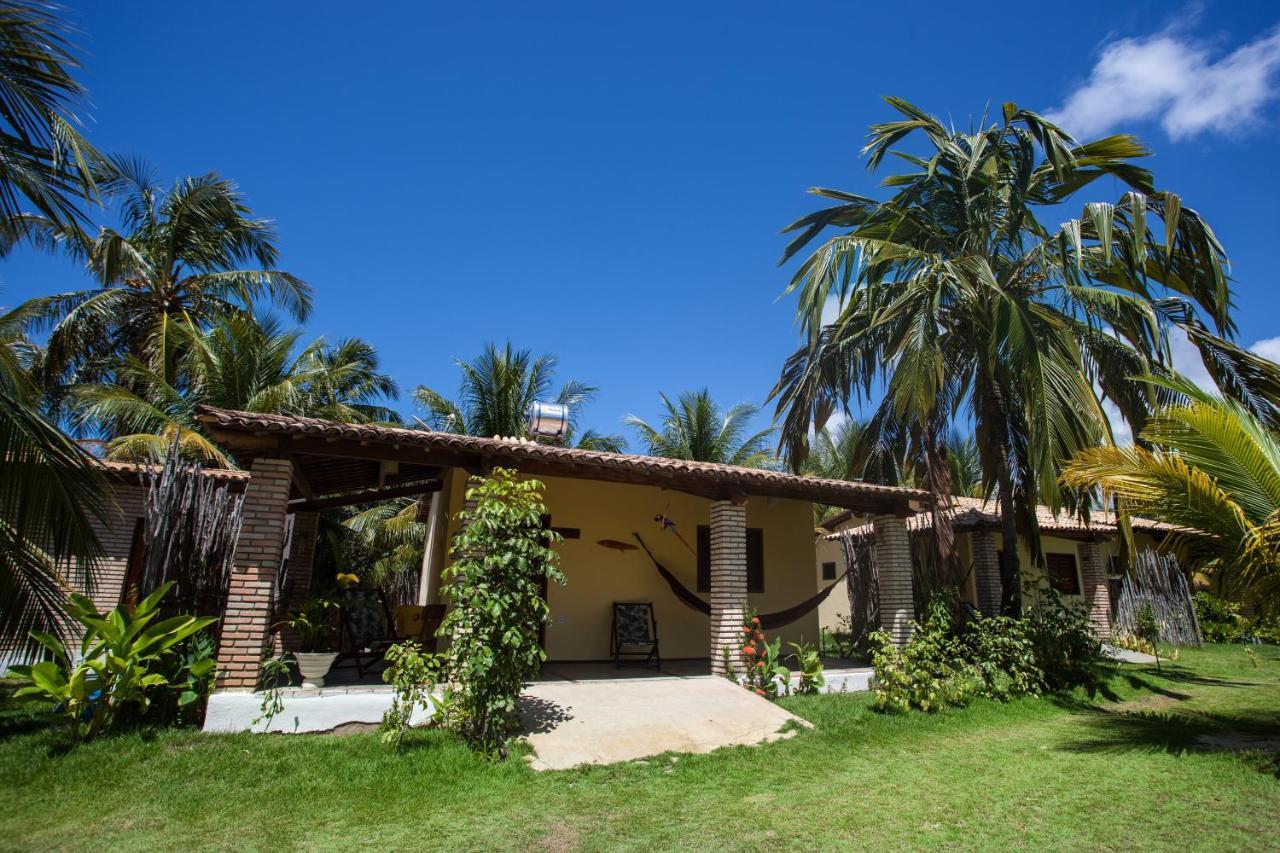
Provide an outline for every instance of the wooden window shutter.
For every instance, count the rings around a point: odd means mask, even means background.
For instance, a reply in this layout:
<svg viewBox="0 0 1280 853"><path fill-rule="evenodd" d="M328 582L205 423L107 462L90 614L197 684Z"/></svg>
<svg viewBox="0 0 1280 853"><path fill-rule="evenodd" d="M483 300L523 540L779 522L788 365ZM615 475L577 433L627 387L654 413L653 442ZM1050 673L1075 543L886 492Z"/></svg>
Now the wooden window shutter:
<svg viewBox="0 0 1280 853"><path fill-rule="evenodd" d="M763 530L759 528L749 528L746 533L747 545L747 585L749 593L759 593L764 591L764 563Z"/></svg>
<svg viewBox="0 0 1280 853"><path fill-rule="evenodd" d="M697 556L697 592L710 592L710 526L701 524L697 528L697 540L696 544Z"/></svg>
<svg viewBox="0 0 1280 853"><path fill-rule="evenodd" d="M1063 553L1050 553L1045 555L1047 569L1051 586L1061 594L1070 595L1081 595L1081 590L1075 555Z"/></svg>

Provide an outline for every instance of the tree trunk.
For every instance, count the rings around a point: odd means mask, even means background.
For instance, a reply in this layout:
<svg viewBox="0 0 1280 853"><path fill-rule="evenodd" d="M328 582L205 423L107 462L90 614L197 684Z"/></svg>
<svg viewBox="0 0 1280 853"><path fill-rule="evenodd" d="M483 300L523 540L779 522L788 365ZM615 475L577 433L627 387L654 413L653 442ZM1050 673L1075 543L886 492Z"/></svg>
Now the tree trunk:
<svg viewBox="0 0 1280 853"><path fill-rule="evenodd" d="M992 450L995 456L995 473L998 492L997 499L1000 508L1002 545L999 555L999 563L1001 583L1001 611L1006 615L1017 616L1021 615L1020 572L1017 524L1014 507L1013 487L1009 454L1007 421L1003 403L1004 399L998 384L987 376L987 411Z"/></svg>

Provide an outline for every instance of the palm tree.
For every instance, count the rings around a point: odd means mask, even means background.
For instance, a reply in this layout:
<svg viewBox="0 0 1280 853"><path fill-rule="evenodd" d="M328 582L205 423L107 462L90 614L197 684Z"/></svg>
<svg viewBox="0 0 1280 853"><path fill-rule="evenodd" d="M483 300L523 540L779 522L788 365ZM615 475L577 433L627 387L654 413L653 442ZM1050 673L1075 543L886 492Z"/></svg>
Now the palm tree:
<svg viewBox="0 0 1280 853"><path fill-rule="evenodd" d="M395 412L375 402L381 397L394 397L399 393L393 380L378 371L378 358L371 345L353 338L332 347L319 338L293 356L301 333L283 330L273 319L260 322L244 314L217 319L207 333L188 321L173 324L162 343L178 352L175 358L163 349L153 353L147 362L128 354L114 373L125 381L117 384L84 384L75 389L77 424L109 435L108 456L126 459L153 459L165 456L176 437L183 453L225 466L231 461L204 431L195 413L200 404L240 410L324 417L351 422L396 420Z"/></svg>
<svg viewBox="0 0 1280 853"><path fill-rule="evenodd" d="M24 355L30 350L19 331L24 318L17 310L0 315L0 510L0 636L7 646L26 654L40 648L30 637L30 631L62 634L66 588L71 581L82 589L91 589L100 549L90 519L103 516L105 505L100 471L84 451L44 417L40 409L40 392L25 370Z"/></svg>
<svg viewBox="0 0 1280 853"><path fill-rule="evenodd" d="M1202 312L1221 335L1232 332L1224 253L1209 227L1173 193L1155 191L1149 173L1132 162L1148 152L1134 137L1117 135L1081 144L1035 113L1005 104L1001 120L972 133L957 132L903 100L887 99L903 120L874 125L863 152L874 170L890 152L911 167L883 182L895 192L885 201L831 189L812 190L839 203L799 219L785 230L800 232L784 252L784 263L830 227L840 229L802 263L787 290L799 292L798 313L807 341L787 362L775 391L790 463L799 467L807 453L807 435L852 397L869 398L878 378L887 388L868 436L899 435L925 483L939 496L952 491L944 446L949 423L972 418L982 470L982 486L999 500L1003 522L1001 572L1007 610L1017 609L1019 527L1039 550L1035 505L1086 507L1085 499L1058 484L1062 461L1083 448L1111 440L1099 396L1113 399L1126 421L1139 430L1157 400L1127 380L1132 375L1168 371L1168 328ZM1038 209L1057 214L1083 188L1105 175L1132 188L1116 204L1088 203L1081 216L1054 230L1037 219ZM920 134L928 150L919 156L901 149L900 142ZM830 299L840 305L837 319L824 326L820 318Z"/></svg>
<svg viewBox="0 0 1280 853"><path fill-rule="evenodd" d="M71 74L80 65L67 35L69 28L58 18L56 6L30 0L8 0L0 5L0 224L0 249L6 250L21 236L53 237L86 221L80 204L95 194L93 171L102 164L101 156L80 136L75 110L84 104L85 91ZM28 204L38 212L34 214L25 209Z"/></svg>
<svg viewBox="0 0 1280 853"><path fill-rule="evenodd" d="M590 429L575 439L581 407L596 397L599 389L573 380L567 382L552 396L553 377L558 361L554 355L544 355L534 358L530 350L514 350L509 341L501 348L492 343L486 344L480 356L469 362L456 360L462 376L459 401L455 402L425 386L419 386L414 393L415 401L426 411L428 425L434 430L480 436L518 437L526 434L529 408L536 401L554 402L567 405L570 413L570 432L561 443L578 448L611 452L624 452L625 440L622 436L601 434Z"/></svg>
<svg viewBox="0 0 1280 853"><path fill-rule="evenodd" d="M748 435L749 422L760 410L751 403L741 403L722 411L705 389L681 393L675 403L664 394L659 394L664 412L661 427L654 427L635 415L629 415L624 421L634 429L651 456L752 467L762 467L773 462L774 458L767 448L774 430L768 429Z"/></svg>
<svg viewBox="0 0 1280 853"><path fill-rule="evenodd" d="M0 314L0 640L19 653L33 653L38 647L29 632L61 633L65 617L65 590L69 580L90 589L100 549L90 521L105 510L101 477L89 456L43 415L39 389L28 371L39 349L25 339L22 330L31 317L21 309ZM43 3L10 1L0 4L0 256L24 238L48 246L85 219L79 204L94 195L92 172L100 156L79 136L74 110L85 94L70 72L79 65L54 7Z"/></svg>
<svg viewBox="0 0 1280 853"><path fill-rule="evenodd" d="M166 192L142 161L112 158L112 171L98 182L104 197L119 202L124 233L103 227L86 252L88 267L98 283L98 287L33 299L26 307L38 327L51 326L46 369L52 381L75 373L80 381L112 378L111 370L123 355L145 362L156 352L179 353L165 340L179 324L207 327L219 319L248 315L263 298L283 307L297 320L305 320L311 305L311 287L292 274L275 269L278 253L275 228L268 220L255 219L233 183L212 173L177 180Z"/></svg>
<svg viewBox="0 0 1280 853"><path fill-rule="evenodd" d="M977 443L973 436L953 431L949 435L947 441L946 455L953 494L967 497L978 498L984 497L983 484L982 462Z"/></svg>
<svg viewBox="0 0 1280 853"><path fill-rule="evenodd" d="M1272 610L1280 608L1280 476L1280 433L1253 416L1244 404L1206 391L1181 378L1161 379L1146 377L1145 383L1175 394L1177 399L1150 419L1141 437L1150 446L1100 447L1082 450L1067 465L1062 478L1069 484L1081 488L1101 487L1105 493L1119 499L1124 510L1198 532L1180 537L1182 545L1205 570L1229 582L1240 579L1248 597Z"/></svg>

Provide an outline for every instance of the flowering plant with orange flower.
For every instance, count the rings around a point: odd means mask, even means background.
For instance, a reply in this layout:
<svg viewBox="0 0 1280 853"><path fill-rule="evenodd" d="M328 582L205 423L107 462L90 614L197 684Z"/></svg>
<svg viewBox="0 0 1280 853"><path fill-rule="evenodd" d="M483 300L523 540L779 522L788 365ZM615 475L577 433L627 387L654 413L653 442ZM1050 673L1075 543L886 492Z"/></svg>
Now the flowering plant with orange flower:
<svg viewBox="0 0 1280 853"><path fill-rule="evenodd" d="M767 641L758 616L754 610L747 609L741 629L742 641L739 653L743 669L742 685L763 697L775 698L786 693L790 679L790 671L780 663L780 640Z"/></svg>

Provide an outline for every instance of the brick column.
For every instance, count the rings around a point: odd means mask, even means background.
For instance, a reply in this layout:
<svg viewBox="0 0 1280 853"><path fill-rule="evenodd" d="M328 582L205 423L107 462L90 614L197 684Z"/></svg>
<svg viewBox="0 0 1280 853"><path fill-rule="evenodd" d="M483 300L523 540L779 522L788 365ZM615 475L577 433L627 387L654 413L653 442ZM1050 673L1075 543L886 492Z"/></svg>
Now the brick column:
<svg viewBox="0 0 1280 853"><path fill-rule="evenodd" d="M977 528L970 535L973 569L979 609L987 616L999 615L1001 609L1002 592L998 554L994 532L985 528Z"/></svg>
<svg viewBox="0 0 1280 853"><path fill-rule="evenodd" d="M725 675L724 648L729 647L733 661L738 660L737 650L741 644L741 630L747 594L746 527L746 504L727 501L716 501L711 505L710 520L710 655L712 673L718 675Z"/></svg>
<svg viewBox="0 0 1280 853"><path fill-rule="evenodd" d="M901 647L909 640L912 631L910 622L915 618L913 592L913 561L906 519L893 515L877 515L872 518L875 540L875 554L879 587L879 611L881 628L889 633L895 645Z"/></svg>
<svg viewBox="0 0 1280 853"><path fill-rule="evenodd" d="M300 512L294 514L293 527L288 557L287 582L290 588L288 601L283 602L283 606L293 610L304 604L310 591L319 517L319 512ZM297 651L300 647L300 640L296 632L284 626L280 631L281 647L283 651Z"/></svg>
<svg viewBox="0 0 1280 853"><path fill-rule="evenodd" d="M1083 594L1090 622L1095 633L1101 639L1109 639L1111 635L1111 617L1110 596L1107 575L1107 565L1099 542L1091 541L1078 544L1079 564Z"/></svg>
<svg viewBox="0 0 1280 853"><path fill-rule="evenodd" d="M292 465L289 460L257 459L252 464L244 502L244 519L228 593L227 608L221 624L217 685L220 689L254 689L257 685L262 654L269 634L270 604L271 591L281 561L288 499L290 493Z"/></svg>

